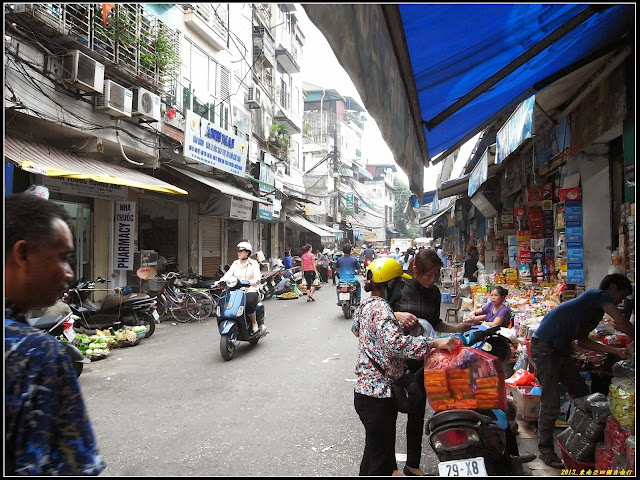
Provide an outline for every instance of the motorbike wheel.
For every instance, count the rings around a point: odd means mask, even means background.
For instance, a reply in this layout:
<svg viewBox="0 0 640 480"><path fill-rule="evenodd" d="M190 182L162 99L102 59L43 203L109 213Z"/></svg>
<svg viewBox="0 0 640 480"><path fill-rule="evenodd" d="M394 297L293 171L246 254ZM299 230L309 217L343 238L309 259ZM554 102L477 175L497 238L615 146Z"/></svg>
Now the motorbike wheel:
<svg viewBox="0 0 640 480"><path fill-rule="evenodd" d="M234 356L236 347L234 341L235 337L237 337L238 333L237 327L235 325L228 334L221 335L220 340L220 350L222 358L226 361L230 361Z"/></svg>
<svg viewBox="0 0 640 480"><path fill-rule="evenodd" d="M154 333L156 324L155 320L152 315L144 311L139 313L135 313L136 320L136 324L148 328L144 338L148 338Z"/></svg>
<svg viewBox="0 0 640 480"><path fill-rule="evenodd" d="M193 319L198 321L202 321L202 319L207 318L212 314L214 307L214 301L209 295L203 292L191 292L189 296L186 300L186 310L188 315Z"/></svg>
<svg viewBox="0 0 640 480"><path fill-rule="evenodd" d="M347 303L343 303L342 306L343 313L346 319L348 319L352 318L352 313L350 307L351 306Z"/></svg>

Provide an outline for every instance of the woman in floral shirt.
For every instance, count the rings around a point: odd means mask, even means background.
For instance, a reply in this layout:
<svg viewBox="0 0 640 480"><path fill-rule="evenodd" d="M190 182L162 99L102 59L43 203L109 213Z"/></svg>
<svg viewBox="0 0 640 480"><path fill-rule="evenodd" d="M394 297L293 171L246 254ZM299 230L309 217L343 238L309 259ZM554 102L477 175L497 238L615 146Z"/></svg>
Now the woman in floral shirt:
<svg viewBox="0 0 640 480"><path fill-rule="evenodd" d="M402 278L412 278L402 272L402 266L396 261L390 258L381 258L373 261L367 269L364 290L372 293L370 298L363 300L353 316L352 332L359 338L359 346L355 372L358 376L355 387L354 398L354 406L365 428L365 447L358 475L392 475L397 469L395 454L396 423L398 411L392 398L391 383L403 375L405 358L421 358L433 348L451 350L457 341L455 337L436 339L419 336L405 335L390 306L399 295L402 288ZM384 376L371 361L372 357L385 371Z"/></svg>

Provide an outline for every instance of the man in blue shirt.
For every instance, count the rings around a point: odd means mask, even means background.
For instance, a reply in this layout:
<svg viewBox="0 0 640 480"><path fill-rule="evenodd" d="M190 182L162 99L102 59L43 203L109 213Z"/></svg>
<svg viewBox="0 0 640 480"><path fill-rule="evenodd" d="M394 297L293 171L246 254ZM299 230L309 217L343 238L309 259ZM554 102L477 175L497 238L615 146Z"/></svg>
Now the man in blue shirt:
<svg viewBox="0 0 640 480"><path fill-rule="evenodd" d="M357 285L355 296L358 301L360 301L361 295L361 286L355 275L360 272L360 265L358 259L357 259L351 255L352 246L348 244L343 247L343 254L337 261L337 265L340 277L339 276L340 282L352 283ZM338 305L339 303L339 294L338 296Z"/></svg>
<svg viewBox="0 0 640 480"><path fill-rule="evenodd" d="M18 475L57 476L98 475L106 467L98 451L95 437L82 396L72 359L62 343L49 334L27 325L25 315L29 310L51 306L68 288L68 283L75 277L67 259L74 248L73 236L67 223L69 217L65 209L51 201L29 194L8 195L5 200L5 474L9 476Z"/></svg>
<svg viewBox="0 0 640 480"><path fill-rule="evenodd" d="M615 348L589 339L588 335L602 319L605 313L612 317L616 328L634 340L635 336L634 327L617 307L633 290L628 278L620 274L607 275L602 281L598 289L589 289L576 298L560 305L547 313L531 339L531 355L536 371L536 377L541 387L540 410L538 426L538 446L540 457L546 464L555 468L563 468L563 463L554 451L553 434L560 405L558 384L562 384L572 398L577 398L590 394L589 390L574 361L571 357L571 343L577 339L579 347L590 350L609 353L623 359L627 358L628 352L626 348Z"/></svg>

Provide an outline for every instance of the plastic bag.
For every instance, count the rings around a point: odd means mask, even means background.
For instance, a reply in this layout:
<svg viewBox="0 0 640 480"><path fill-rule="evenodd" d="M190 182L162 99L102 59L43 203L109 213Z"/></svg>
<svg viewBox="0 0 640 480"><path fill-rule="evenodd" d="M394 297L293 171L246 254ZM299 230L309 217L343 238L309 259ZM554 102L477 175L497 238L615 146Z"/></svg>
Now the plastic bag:
<svg viewBox="0 0 640 480"><path fill-rule="evenodd" d="M568 444L571 440L575 433L575 431L570 427L568 427L556 436L557 440L566 448Z"/></svg>
<svg viewBox="0 0 640 480"><path fill-rule="evenodd" d="M609 401L612 414L622 426L633 430L635 425L635 382L631 379L614 378L609 388Z"/></svg>
<svg viewBox="0 0 640 480"><path fill-rule="evenodd" d="M629 359L625 360L621 360L615 363L612 368L612 372L614 377L635 378L635 369L633 361L634 360Z"/></svg>
<svg viewBox="0 0 640 480"><path fill-rule="evenodd" d="M583 429L586 425L585 420L592 422L591 416L586 412L580 409L575 409L568 421L568 423L572 429L573 428L575 432L582 433Z"/></svg>
<svg viewBox="0 0 640 480"><path fill-rule="evenodd" d="M520 386L527 386L535 384L535 375L527 370L521 369L515 371L513 375L508 379L504 380L507 385Z"/></svg>
<svg viewBox="0 0 640 480"><path fill-rule="evenodd" d="M595 450L596 442L589 441L583 434L576 432L574 436L570 440L566 446L568 451L576 461L593 463L595 458Z"/></svg>
<svg viewBox="0 0 640 480"><path fill-rule="evenodd" d="M604 443L596 444L595 453L595 463L594 468L599 471L611 470L611 466L613 453L611 449L607 447Z"/></svg>
<svg viewBox="0 0 640 480"><path fill-rule="evenodd" d="M581 426L583 432L581 432L588 441L593 442L600 442L604 440L605 422L597 423L593 421L588 417L586 417L587 423Z"/></svg>
<svg viewBox="0 0 640 480"><path fill-rule="evenodd" d="M626 463L626 469L631 470L635 472L635 435L632 435L627 438L626 443L627 450Z"/></svg>
<svg viewBox="0 0 640 480"><path fill-rule="evenodd" d="M529 365L528 356L525 347L524 349L522 345L518 347L516 363L515 361L514 368L515 371L520 370L527 370Z"/></svg>
<svg viewBox="0 0 640 480"><path fill-rule="evenodd" d="M604 425L607 419L611 414L609 402L605 399L604 401L596 402L591 406L591 413L594 423Z"/></svg>

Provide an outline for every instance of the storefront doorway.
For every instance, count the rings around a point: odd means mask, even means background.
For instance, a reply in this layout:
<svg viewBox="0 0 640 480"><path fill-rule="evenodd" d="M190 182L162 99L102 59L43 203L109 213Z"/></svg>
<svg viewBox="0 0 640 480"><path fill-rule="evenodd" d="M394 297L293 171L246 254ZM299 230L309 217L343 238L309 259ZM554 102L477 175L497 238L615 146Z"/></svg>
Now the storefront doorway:
<svg viewBox="0 0 640 480"><path fill-rule="evenodd" d="M70 228L74 237L74 244L75 250L69 257L69 262L74 272L76 279L84 278L89 280L93 279L92 268L92 232L91 209L89 205L60 201L54 201L67 211L71 217L70 224Z"/></svg>

